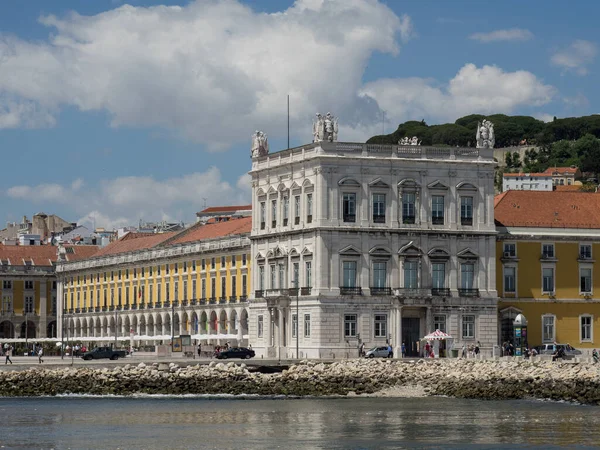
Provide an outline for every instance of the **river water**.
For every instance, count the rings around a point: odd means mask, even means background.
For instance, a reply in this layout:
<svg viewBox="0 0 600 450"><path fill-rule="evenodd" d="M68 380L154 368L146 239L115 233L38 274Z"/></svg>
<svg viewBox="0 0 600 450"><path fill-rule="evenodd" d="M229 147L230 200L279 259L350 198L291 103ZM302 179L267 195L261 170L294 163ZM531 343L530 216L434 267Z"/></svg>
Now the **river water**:
<svg viewBox="0 0 600 450"><path fill-rule="evenodd" d="M425 449L450 448L591 448L600 444L600 410L596 407L537 401L485 401L442 398L346 398L309 399L145 396L132 398L103 397L0 398L0 448L83 449L183 449L206 448L233 449L300 449L421 448Z"/></svg>

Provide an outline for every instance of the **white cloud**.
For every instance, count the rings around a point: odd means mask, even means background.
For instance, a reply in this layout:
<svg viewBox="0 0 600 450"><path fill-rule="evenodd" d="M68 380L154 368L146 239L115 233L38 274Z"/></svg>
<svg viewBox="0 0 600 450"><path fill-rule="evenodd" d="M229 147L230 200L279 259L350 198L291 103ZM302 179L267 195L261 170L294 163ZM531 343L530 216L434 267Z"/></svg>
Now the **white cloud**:
<svg viewBox="0 0 600 450"><path fill-rule="evenodd" d="M365 106L356 95L368 60L374 52L397 54L400 42L413 36L412 22L407 16L398 17L385 5L374 0L298 0L284 12L270 14L258 13L236 1L199 0L184 6L135 7L127 5L93 16L83 16L73 13L64 17L44 16L39 21L53 30L47 42L32 42L0 35L0 90L18 101L8 104L0 98L0 127L14 127L41 122L51 126L60 107L73 106L83 111L108 111L113 126L158 127L219 149L248 138L249 130L266 128L269 133L285 133L285 96L290 95L292 125L301 123L308 137L311 129L304 123L318 110L329 110L346 119Z"/></svg>
<svg viewBox="0 0 600 450"><path fill-rule="evenodd" d="M479 68L472 64L466 64L446 85L441 86L433 80L421 78L382 79L366 84L362 90L363 94L376 100L380 107L388 113L393 124L409 120L419 120L423 118L437 122L453 121L462 116L475 113L485 114L498 113L510 113L519 106L539 106L550 102L555 94L555 90L551 85L546 85L533 74L526 71L505 72L496 66L484 66Z"/></svg>
<svg viewBox="0 0 600 450"><path fill-rule="evenodd" d="M86 189L83 179L78 179L67 185L53 184L43 184L35 186L24 185L11 187L5 192L9 198L46 204L49 208L52 204L68 204L80 218L79 222L110 228L125 225L135 225L140 218L146 220L193 221L193 213L203 208L205 198L208 205L244 204L250 201L249 175L245 174L240 176L235 187L223 180L221 172L214 166L203 172L198 172L174 178L160 180L152 177L131 176L105 180L100 185Z"/></svg>
<svg viewBox="0 0 600 450"><path fill-rule="evenodd" d="M552 122L554 120L554 116L550 114L544 113L537 113L539 114L535 114L533 117L546 123Z"/></svg>
<svg viewBox="0 0 600 450"><path fill-rule="evenodd" d="M513 28L511 29L505 29L482 33L483 32L473 34L468 38L484 43L503 41L525 41L533 38L533 33L526 29Z"/></svg>
<svg viewBox="0 0 600 450"><path fill-rule="evenodd" d="M588 72L587 66L592 63L596 56L597 52L597 46L593 42L582 40L576 40L571 45L566 48L556 52L551 58L551 62L555 65L563 68L564 71L572 71L577 74L582 76L587 74Z"/></svg>

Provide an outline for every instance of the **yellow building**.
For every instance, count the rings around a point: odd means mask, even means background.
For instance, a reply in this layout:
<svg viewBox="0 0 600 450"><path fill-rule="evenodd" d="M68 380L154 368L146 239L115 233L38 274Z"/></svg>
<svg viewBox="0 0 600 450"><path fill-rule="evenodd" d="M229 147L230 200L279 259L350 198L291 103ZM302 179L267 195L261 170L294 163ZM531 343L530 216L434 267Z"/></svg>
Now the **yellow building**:
<svg viewBox="0 0 600 450"><path fill-rule="evenodd" d="M49 245L40 245L38 239L31 245L0 245L0 343L7 339L24 339L49 338L57 336L57 285L55 273L55 264L57 260L57 247ZM64 257L66 261L75 261L79 259L88 257L98 251L98 246L64 246Z"/></svg>
<svg viewBox="0 0 600 450"><path fill-rule="evenodd" d="M528 342L530 346L553 342L568 343L577 348L588 349L600 346L600 264L595 260L600 257L600 194L575 192L511 191L497 195L495 203L495 218L498 232L496 252L497 256L496 279L499 296L500 343L511 340L513 331L512 322L518 313L524 314L528 322Z"/></svg>
<svg viewBox="0 0 600 450"><path fill-rule="evenodd" d="M226 339L244 343L247 335L247 300L250 287L250 241L251 217L235 218L230 217L211 224L199 223L183 231L158 234L150 233L130 233L101 250L91 258L75 263L61 263L57 266L59 295L63 298L62 314L59 323L59 336L65 324L64 337L85 342L111 340L117 337L129 339L133 336L142 341L163 340L182 334L200 335L198 339Z"/></svg>

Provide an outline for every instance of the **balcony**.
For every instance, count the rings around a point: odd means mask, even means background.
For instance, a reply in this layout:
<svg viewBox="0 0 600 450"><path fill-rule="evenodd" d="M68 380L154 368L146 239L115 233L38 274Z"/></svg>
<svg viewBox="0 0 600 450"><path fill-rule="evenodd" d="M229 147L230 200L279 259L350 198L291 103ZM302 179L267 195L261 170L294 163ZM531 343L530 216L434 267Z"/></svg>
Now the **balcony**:
<svg viewBox="0 0 600 450"><path fill-rule="evenodd" d="M153 309L154 308L154 304L151 302L150 301L147 305L148 310L149 309Z"/></svg>
<svg viewBox="0 0 600 450"><path fill-rule="evenodd" d="M95 308L95 312L100 312L102 310L100 306L96 306Z"/></svg>
<svg viewBox="0 0 600 450"><path fill-rule="evenodd" d="M432 288L431 291L431 295L434 296L451 296L450 289L448 288Z"/></svg>
<svg viewBox="0 0 600 450"><path fill-rule="evenodd" d="M170 307L171 305L171 304L170 300L166 300L163 304L163 307Z"/></svg>
<svg viewBox="0 0 600 450"><path fill-rule="evenodd" d="M404 217L403 215L402 222L404 224L415 224L415 215L405 215Z"/></svg>
<svg viewBox="0 0 600 450"><path fill-rule="evenodd" d="M264 298L264 295L265 291L263 290L256 290L255 293L255 298Z"/></svg>
<svg viewBox="0 0 600 450"><path fill-rule="evenodd" d="M112 306L109 306L109 311L113 311L115 310L115 306L114 305L110 305Z"/></svg>
<svg viewBox="0 0 600 450"><path fill-rule="evenodd" d="M197 303L197 299L194 299L190 300L190 305L194 306L197 305L198 301Z"/></svg>
<svg viewBox="0 0 600 450"><path fill-rule="evenodd" d="M179 306L179 300L173 300L173 305L174 307Z"/></svg>
<svg viewBox="0 0 600 450"><path fill-rule="evenodd" d="M199 304L201 305L205 305L207 304L207 300L206 298L203 298L199 299Z"/></svg>
<svg viewBox="0 0 600 450"><path fill-rule="evenodd" d="M312 288L310 287L301 287L300 290L300 295L304 296L311 295L311 292Z"/></svg>
<svg viewBox="0 0 600 450"><path fill-rule="evenodd" d="M431 294L431 290L423 288L396 288L394 290L397 296L403 298L414 298L429 297Z"/></svg>
<svg viewBox="0 0 600 450"><path fill-rule="evenodd" d="M299 225L300 221L300 217L296 216L294 219L294 223L295 225Z"/></svg>
<svg viewBox="0 0 600 450"><path fill-rule="evenodd" d="M181 305L184 306L188 306L188 301L189 300L185 299L183 301L182 299Z"/></svg>
<svg viewBox="0 0 600 450"><path fill-rule="evenodd" d="M81 313L81 308L75 308L75 313Z"/></svg>
<svg viewBox="0 0 600 450"><path fill-rule="evenodd" d="M239 301L241 302L245 302L247 301L247 297L246 295L242 295L239 297Z"/></svg>
<svg viewBox="0 0 600 450"><path fill-rule="evenodd" d="M213 305L216 304L217 304L217 299L214 297L213 297L209 299L209 304Z"/></svg>
<svg viewBox="0 0 600 450"><path fill-rule="evenodd" d="M373 215L373 222L376 223L385 223L385 215Z"/></svg>
<svg viewBox="0 0 600 450"><path fill-rule="evenodd" d="M138 305L137 304L133 304L132 306L131 304L131 310L136 310L138 309ZM142 308L141 304L140 306L140 310Z"/></svg>
<svg viewBox="0 0 600 450"><path fill-rule="evenodd" d="M311 224L312 222L312 215L307 215L307 224Z"/></svg>
<svg viewBox="0 0 600 450"><path fill-rule="evenodd" d="M226 304L227 302L227 298L225 297L220 297L219 300L219 304Z"/></svg>
<svg viewBox="0 0 600 450"><path fill-rule="evenodd" d="M123 310L128 310L130 309L130 305L128 304L127 304L123 306Z"/></svg>
<svg viewBox="0 0 600 450"><path fill-rule="evenodd" d="M479 295L479 291L478 289L468 288L458 288L459 296L464 297L478 297Z"/></svg>
<svg viewBox="0 0 600 450"><path fill-rule="evenodd" d="M588 261L592 260L592 256L591 253L585 253L581 252L579 256L579 260Z"/></svg>
<svg viewBox="0 0 600 450"><path fill-rule="evenodd" d="M274 219L271 223L271 228L276 228L277 223Z"/></svg>
<svg viewBox="0 0 600 450"><path fill-rule="evenodd" d="M343 216L343 220L344 222L348 222L352 223L356 221L356 215L354 214L344 214Z"/></svg>
<svg viewBox="0 0 600 450"><path fill-rule="evenodd" d="M102 312L104 312L108 311L108 307L106 306L102 306Z"/></svg>
<svg viewBox="0 0 600 450"><path fill-rule="evenodd" d="M122 305L117 305L116 308L118 310L122 310L123 309Z"/></svg>
<svg viewBox="0 0 600 450"><path fill-rule="evenodd" d="M158 301L155 303L155 307L158 308L162 307L162 302Z"/></svg>
<svg viewBox="0 0 600 450"><path fill-rule="evenodd" d="M69 308L68 312L69 314L73 314L74 312L74 308Z"/></svg>
<svg viewBox="0 0 600 450"><path fill-rule="evenodd" d="M435 216L431 218L433 226L434 225L443 225L444 223L444 217L442 216Z"/></svg>
<svg viewBox="0 0 600 450"><path fill-rule="evenodd" d="M229 301L232 302L236 302L237 300L237 296L233 295L229 297Z"/></svg>
<svg viewBox="0 0 600 450"><path fill-rule="evenodd" d="M283 225L284 227L288 225L288 220L289 219L285 218L283 220Z"/></svg>
<svg viewBox="0 0 600 450"><path fill-rule="evenodd" d="M473 218L471 217L461 217L461 225L466 226L472 226L473 224Z"/></svg>
<svg viewBox="0 0 600 450"><path fill-rule="evenodd" d="M370 287L370 291L371 295L392 295L392 289L388 287Z"/></svg>
<svg viewBox="0 0 600 450"><path fill-rule="evenodd" d="M260 223L260 229L263 230L266 228L266 225L264 221Z"/></svg>
<svg viewBox="0 0 600 450"><path fill-rule="evenodd" d="M360 287L340 287L340 294L343 295L362 295L362 288Z"/></svg>

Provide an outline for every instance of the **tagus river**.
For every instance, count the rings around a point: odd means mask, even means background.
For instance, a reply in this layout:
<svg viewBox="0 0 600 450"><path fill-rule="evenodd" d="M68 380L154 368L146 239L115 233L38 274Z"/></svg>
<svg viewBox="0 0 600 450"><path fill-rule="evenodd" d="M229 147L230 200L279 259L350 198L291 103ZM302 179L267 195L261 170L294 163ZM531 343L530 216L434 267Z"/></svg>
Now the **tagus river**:
<svg viewBox="0 0 600 450"><path fill-rule="evenodd" d="M485 401L442 398L352 398L303 399L145 396L132 398L105 397L0 398L0 444L1 448L84 449L180 449L207 448L254 449L282 448L287 449L407 448L551 448L594 447L600 443L600 415L597 407L538 401Z"/></svg>

